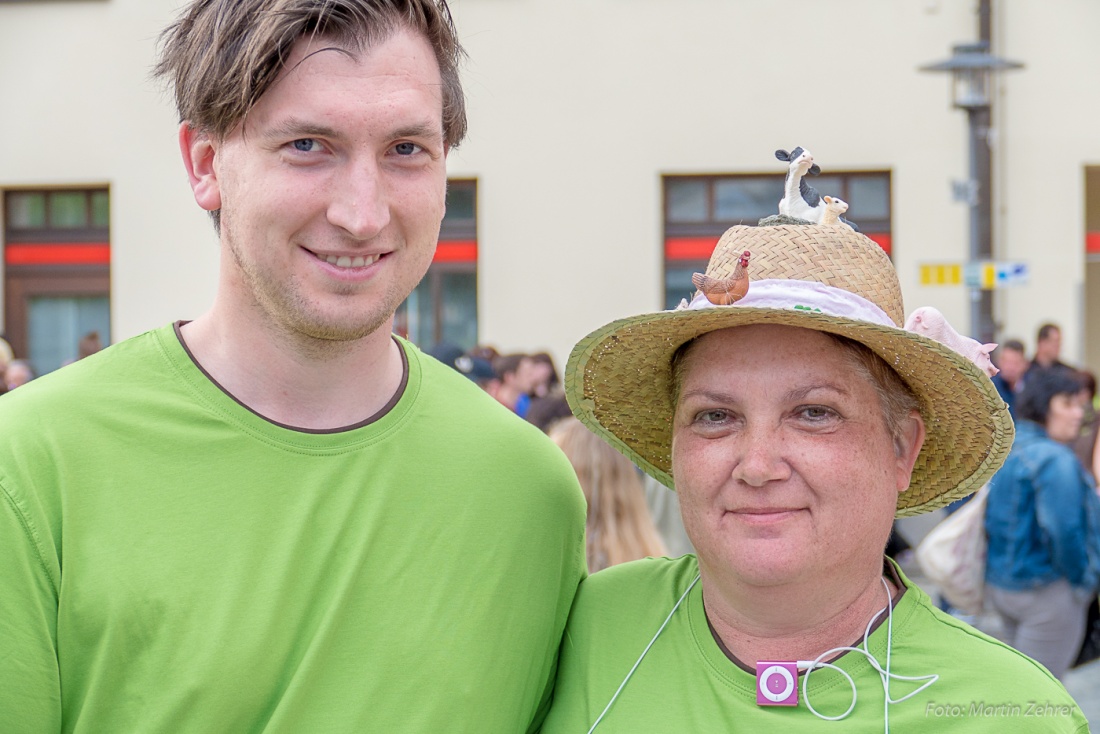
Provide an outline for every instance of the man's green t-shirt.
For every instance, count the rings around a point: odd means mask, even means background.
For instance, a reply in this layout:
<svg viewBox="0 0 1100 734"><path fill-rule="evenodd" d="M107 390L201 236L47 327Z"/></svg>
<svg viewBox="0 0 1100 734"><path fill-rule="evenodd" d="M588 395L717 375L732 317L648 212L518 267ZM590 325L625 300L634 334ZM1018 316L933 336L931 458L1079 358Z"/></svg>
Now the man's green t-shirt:
<svg viewBox="0 0 1100 734"><path fill-rule="evenodd" d="M683 597L699 573L695 555L674 559L648 559L613 567L592 575L581 586L566 630L554 702L541 734L582 734L589 732L667 617L668 622L592 734L699 734L735 732L885 732L885 693L881 676L862 653L848 652L832 662L852 676L857 696L852 712L836 722L817 717L806 704L800 675L797 706L758 706L755 676L729 659L716 642L706 619L699 582ZM889 732L1088 732L1088 722L1060 683L1033 660L940 611L920 588L899 576L906 589L894 606L890 622L882 622L868 638L868 649L885 669L889 635L890 672L898 676L939 676L934 683L905 701L898 701L926 682L890 679ZM843 675L824 667L809 674L808 703L825 716L841 716L853 702L852 687ZM684 601L670 618L669 613L682 596Z"/></svg>
<svg viewBox="0 0 1100 734"><path fill-rule="evenodd" d="M408 372L400 398L364 425L333 432L306 432L273 424L241 405L203 374L169 326L132 339L21 387L0 400L0 732L158 733L453 732L523 732L540 722L549 700L560 639L576 588L584 574L584 500L567 459L538 430L517 418L462 376L401 341Z"/></svg>

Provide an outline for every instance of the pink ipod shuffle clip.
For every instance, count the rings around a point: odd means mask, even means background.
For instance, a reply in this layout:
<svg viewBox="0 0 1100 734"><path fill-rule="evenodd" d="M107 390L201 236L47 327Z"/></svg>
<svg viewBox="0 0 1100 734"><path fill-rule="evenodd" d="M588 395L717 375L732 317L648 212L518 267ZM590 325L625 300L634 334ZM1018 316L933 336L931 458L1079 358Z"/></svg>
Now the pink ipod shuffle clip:
<svg viewBox="0 0 1100 734"><path fill-rule="evenodd" d="M756 663L757 687L757 704L761 706L795 706L798 702L798 670L796 662L786 661L760 661Z"/></svg>

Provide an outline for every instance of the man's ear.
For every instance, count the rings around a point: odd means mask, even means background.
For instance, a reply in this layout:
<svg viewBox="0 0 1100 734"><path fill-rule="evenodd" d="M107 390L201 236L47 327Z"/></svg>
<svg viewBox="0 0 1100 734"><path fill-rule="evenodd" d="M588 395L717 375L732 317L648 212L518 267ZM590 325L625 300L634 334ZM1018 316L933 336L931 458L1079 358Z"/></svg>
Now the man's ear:
<svg viewBox="0 0 1100 734"><path fill-rule="evenodd" d="M899 494L909 487L912 471L924 442L926 431L922 416L918 411L914 410L904 422L895 446L897 479L897 490Z"/></svg>
<svg viewBox="0 0 1100 734"><path fill-rule="evenodd" d="M184 121L179 128L179 145L189 179L196 201L201 208L208 211L219 210L222 206L220 189L214 165L216 148L209 136L193 127L188 121Z"/></svg>

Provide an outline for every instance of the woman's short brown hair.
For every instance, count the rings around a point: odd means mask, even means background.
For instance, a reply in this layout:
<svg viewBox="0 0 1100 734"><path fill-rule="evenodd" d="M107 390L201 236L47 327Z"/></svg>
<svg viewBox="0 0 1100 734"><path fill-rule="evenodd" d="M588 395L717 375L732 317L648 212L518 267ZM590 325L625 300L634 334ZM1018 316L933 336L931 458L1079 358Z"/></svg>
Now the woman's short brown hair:
<svg viewBox="0 0 1100 734"><path fill-rule="evenodd" d="M459 145L466 132L465 104L457 67L463 54L446 0L194 0L160 36L160 57L154 69L154 75L168 80L174 90L179 117L211 137L221 140L235 128L279 76L294 44L302 37L315 35L331 38L358 50L387 39L402 28L421 34L432 46L442 78L444 140L450 148Z"/></svg>

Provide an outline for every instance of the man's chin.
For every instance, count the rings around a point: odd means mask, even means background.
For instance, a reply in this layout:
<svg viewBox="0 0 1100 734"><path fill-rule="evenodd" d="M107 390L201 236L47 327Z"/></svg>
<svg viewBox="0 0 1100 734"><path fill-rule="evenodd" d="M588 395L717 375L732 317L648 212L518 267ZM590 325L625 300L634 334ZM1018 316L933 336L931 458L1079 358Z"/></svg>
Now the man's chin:
<svg viewBox="0 0 1100 734"><path fill-rule="evenodd" d="M359 314L354 316L319 313L307 314L300 314L289 323L284 324L284 328L298 340L314 342L318 348L338 349L354 344L373 334L383 331L388 334L392 331L393 317L392 311L372 314Z"/></svg>

